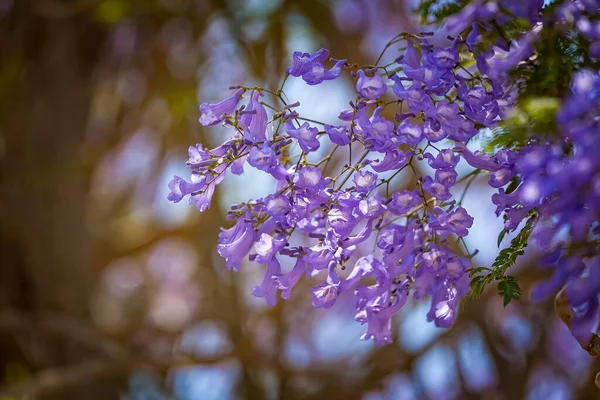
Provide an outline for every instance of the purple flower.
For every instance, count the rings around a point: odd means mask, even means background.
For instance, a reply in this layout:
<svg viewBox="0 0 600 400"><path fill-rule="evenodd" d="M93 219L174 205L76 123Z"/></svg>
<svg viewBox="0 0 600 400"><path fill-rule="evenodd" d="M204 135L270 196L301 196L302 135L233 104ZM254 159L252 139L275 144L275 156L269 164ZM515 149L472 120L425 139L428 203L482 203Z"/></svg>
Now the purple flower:
<svg viewBox="0 0 600 400"><path fill-rule="evenodd" d="M330 267L326 282L312 289L313 298L312 303L313 307L318 308L329 308L333 306L338 298L340 282L341 282L339 275Z"/></svg>
<svg viewBox="0 0 600 400"><path fill-rule="evenodd" d="M361 200L358 206L358 210L363 217L370 218L375 218L381 215L385 212L386 208L378 195L380 193L376 193L376 195L369 198Z"/></svg>
<svg viewBox="0 0 600 400"><path fill-rule="evenodd" d="M426 176L423 181L423 188L432 196L439 200L448 200L451 198L451 194L448 189L448 187L441 183L433 180L430 176Z"/></svg>
<svg viewBox="0 0 600 400"><path fill-rule="evenodd" d="M497 163L491 158L484 153L480 151L472 152L462 143L456 143L454 150L460 153L467 163L473 167L479 169L490 171L495 171L499 167Z"/></svg>
<svg viewBox="0 0 600 400"><path fill-rule="evenodd" d="M312 247L305 250L305 254L303 258L304 262L308 265L316 270L323 270L329 266L333 259L333 255L331 249L320 245L317 245Z"/></svg>
<svg viewBox="0 0 600 400"><path fill-rule="evenodd" d="M292 121L288 121L286 124L286 132L292 137L298 140L298 143L301 148L303 152L307 154L318 149L320 147L320 143L317 137L319 131L315 128L310 126L307 121L298 128L295 128Z"/></svg>
<svg viewBox="0 0 600 400"><path fill-rule="evenodd" d="M293 268L290 272L275 277L274 279L278 289L282 290L281 295L282 298L288 300L291 296L291 292L293 288L300 279L305 272L306 268L306 264L302 258L298 258Z"/></svg>
<svg viewBox="0 0 600 400"><path fill-rule="evenodd" d="M337 61L335 65L329 71L324 67L323 62L326 61L329 55L329 51L325 49L321 49L312 55L307 53L295 52L293 54L293 62L292 66L286 69L286 72L292 76L297 77L301 76L306 83L310 85L315 85L327 80L331 80L336 78L341 74L341 69L345 64L345 60Z"/></svg>
<svg viewBox="0 0 600 400"><path fill-rule="evenodd" d="M252 147L250 150L247 161L253 167L259 170L264 171L269 171L278 164L278 159L276 154L271 148L268 143L265 141L262 148Z"/></svg>
<svg viewBox="0 0 600 400"><path fill-rule="evenodd" d="M408 160L408 156L412 155L412 152L408 153L409 152L405 153L399 150L395 150L386 152L383 161L375 160L377 161L371 161L369 165L370 165L373 170L379 173L392 170L397 170L406 165Z"/></svg>
<svg viewBox="0 0 600 400"><path fill-rule="evenodd" d="M294 52L292 56L293 58L293 62L292 66L287 68L285 72L292 76L299 77L305 74L311 70L314 63L321 63L327 60L329 56L329 50L322 48L321 49L311 55L312 54L298 52Z"/></svg>
<svg viewBox="0 0 600 400"><path fill-rule="evenodd" d="M381 249L387 252L391 252L395 246L401 245L404 240L404 229L402 226L395 224L391 224L382 229L377 242L377 246Z"/></svg>
<svg viewBox="0 0 600 400"><path fill-rule="evenodd" d="M423 138L423 132L421 126L412 124L407 120L403 120L398 128L398 135L403 143L406 143L412 147L413 147L420 143Z"/></svg>
<svg viewBox="0 0 600 400"><path fill-rule="evenodd" d="M338 77L341 73L342 68L346 62L345 60L339 60L331 69L327 70L321 63L317 62L313 64L309 72L305 73L302 77L305 82L310 85L316 85L321 83L326 80L332 80Z"/></svg>
<svg viewBox="0 0 600 400"><path fill-rule="evenodd" d="M387 206L390 211L395 214L400 215L407 213L415 207L421 204L422 202L421 198L416 190L413 191L405 190L403 191L394 193Z"/></svg>
<svg viewBox="0 0 600 400"><path fill-rule="evenodd" d="M413 69L419 68L421 64L419 55L416 49L412 43L409 40L407 43L407 47L404 53L404 57L402 63L405 67L407 66Z"/></svg>
<svg viewBox="0 0 600 400"><path fill-rule="evenodd" d="M264 199L265 210L269 215L277 220L282 218L289 212L291 207L289 200L287 196L279 195L275 195L271 194Z"/></svg>
<svg viewBox="0 0 600 400"><path fill-rule="evenodd" d="M365 99L375 100L384 95L387 91L387 87L383 79L380 75L376 74L372 77L368 77L363 70L359 70L358 73L359 78L356 84L356 89Z"/></svg>
<svg viewBox="0 0 600 400"><path fill-rule="evenodd" d="M281 267L279 261L274 257L267 261L265 273L262 281L260 285L256 286L251 290L251 294L256 297L263 297L269 306L274 306L277 302L277 293L278 287L277 276L281 275Z"/></svg>
<svg viewBox="0 0 600 400"><path fill-rule="evenodd" d="M256 233L252 227L251 223L244 222L244 218L239 218L235 225L229 229L223 229L219 235L219 243L217 246L217 250L220 255L226 259L227 268L239 271L241 264L241 262L249 252L254 244Z"/></svg>
<svg viewBox="0 0 600 400"><path fill-rule="evenodd" d="M354 129L358 136L362 138L370 150L381 152L385 152L393 148L397 147L397 139L393 132L394 128L394 124L379 115L383 111L383 107L377 107L373 113L371 120L368 119L365 112L361 110L357 116L358 125Z"/></svg>
<svg viewBox="0 0 600 400"><path fill-rule="evenodd" d="M377 183L377 174L368 171L359 171L354 174L353 178L356 188L359 192L369 192L375 188Z"/></svg>
<svg viewBox="0 0 600 400"><path fill-rule="evenodd" d="M330 227L335 235L340 238L346 238L350 234L352 230L356 225L358 221L352 214L351 210L334 208L327 214L327 220Z"/></svg>
<svg viewBox="0 0 600 400"><path fill-rule="evenodd" d="M431 168L438 169L451 168L455 167L460 159L459 155L455 155L452 149L442 149L434 159L433 155L430 153L425 153L425 157L428 159L428 163Z"/></svg>
<svg viewBox="0 0 600 400"><path fill-rule="evenodd" d="M437 169L435 172L435 181L440 183L447 188L451 187L456 183L457 173L454 169L448 168L443 169Z"/></svg>
<svg viewBox="0 0 600 400"><path fill-rule="evenodd" d="M446 270L447 257L447 253L441 249L437 247L433 247L428 251L424 252L422 255L424 265L427 266L429 271L437 275L445 274Z"/></svg>
<svg viewBox="0 0 600 400"><path fill-rule="evenodd" d="M285 247L286 241L285 237L275 238L268 234L262 233L259 239L254 246L256 252L256 256L255 261L259 263L264 264L268 262L273 259L278 252Z"/></svg>
<svg viewBox="0 0 600 400"><path fill-rule="evenodd" d="M180 202L184 197L193 193L194 192L202 190L205 186L206 178L202 179L195 183L189 183L182 178L178 176L174 176L172 180L168 184L170 191L171 191L167 197L169 201L176 203Z"/></svg>
<svg viewBox="0 0 600 400"><path fill-rule="evenodd" d="M194 204L198 210L202 212L210 208L211 200L215 188L224 178L224 174L217 175L216 179L210 176L202 176L194 172L191 177L193 182L189 183L180 177L176 176L169 182L169 186L170 192L167 199L176 203L182 200L185 196L190 195L189 204Z"/></svg>
<svg viewBox="0 0 600 400"><path fill-rule="evenodd" d="M243 115L239 118L240 125L244 127L244 137L250 141L253 142L265 141L267 137L267 126L268 118L264 107L259 100L262 94L258 89L252 92L249 104Z"/></svg>
<svg viewBox="0 0 600 400"><path fill-rule="evenodd" d="M447 132L447 134L451 137L457 133L461 129L464 119L459 114L459 110L458 105L449 103L445 100L441 100L435 107L431 107L427 110L427 114L432 118L436 119L441 124L441 128Z"/></svg>
<svg viewBox="0 0 600 400"><path fill-rule="evenodd" d="M453 47L447 48L435 47L429 58L434 65L441 68L452 68L457 64L458 60L458 52L455 46L451 46Z"/></svg>
<svg viewBox="0 0 600 400"><path fill-rule="evenodd" d="M188 154L189 158L187 162L186 161L186 166L193 168L197 168L202 166L206 164L206 162L211 160L211 152L205 151L203 148L202 144L199 143L195 146L190 146L188 149ZM219 154L220 157L224 154Z"/></svg>
<svg viewBox="0 0 600 400"><path fill-rule="evenodd" d="M473 221L473 217L471 217L463 207L459 207L455 210L449 213L447 213L440 208L436 207L435 211L437 214L436 220L430 226L443 234L448 233L453 233L459 236L468 236L468 228L472 227Z"/></svg>
<svg viewBox="0 0 600 400"><path fill-rule="evenodd" d="M200 123L205 126L209 126L217 124L224 120L224 115L231 115L237 106L245 89L238 89L233 95L216 104L204 103L200 104L200 111L202 114L199 120Z"/></svg>
<svg viewBox="0 0 600 400"><path fill-rule="evenodd" d="M458 281L463 278L464 274L468 267L468 260L464 260L457 257L450 257L446 263L446 277L449 281L454 282Z"/></svg>
<svg viewBox="0 0 600 400"><path fill-rule="evenodd" d="M397 313L403 306L406 302L407 298L406 294L400 294L392 305L387 307L379 304L375 304L364 309L356 314L355 319L359 322L368 324L366 332L361 336L361 340L367 340L372 339L376 345L380 346L392 342L391 335L391 323L393 315Z"/></svg>
<svg viewBox="0 0 600 400"><path fill-rule="evenodd" d="M448 281L444 281L437 289L434 294L431 308L427 315L428 321L433 321L437 327L447 328L454 324L456 308L458 304L458 292L454 285L449 283Z"/></svg>
<svg viewBox="0 0 600 400"><path fill-rule="evenodd" d="M431 142L435 143L444 139L448 136L448 133L443 129L441 124L436 120L429 118L427 118L424 123L422 127L425 138Z"/></svg>
<svg viewBox="0 0 600 400"><path fill-rule="evenodd" d="M332 143L342 146L346 146L346 145L350 144L350 132L346 126L332 126L325 123L324 129Z"/></svg>
<svg viewBox="0 0 600 400"><path fill-rule="evenodd" d="M324 186L325 182L322 176L321 170L316 167L307 166L302 168L295 176L294 183L295 186L302 189L307 189L311 191L316 191L320 189Z"/></svg>
<svg viewBox="0 0 600 400"><path fill-rule="evenodd" d="M416 113L420 111L428 110L429 108L433 107L433 102L430 96L417 85L413 84L409 89L404 89L400 78L396 75L392 75L391 79L395 81L393 88L394 93L401 99L406 101L411 112Z"/></svg>

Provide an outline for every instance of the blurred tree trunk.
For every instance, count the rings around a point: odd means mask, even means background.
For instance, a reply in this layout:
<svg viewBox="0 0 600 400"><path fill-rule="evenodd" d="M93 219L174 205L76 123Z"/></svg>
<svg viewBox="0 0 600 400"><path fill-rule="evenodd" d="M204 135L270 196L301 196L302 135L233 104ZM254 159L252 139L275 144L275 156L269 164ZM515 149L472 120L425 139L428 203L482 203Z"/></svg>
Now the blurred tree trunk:
<svg viewBox="0 0 600 400"><path fill-rule="evenodd" d="M34 314L55 313L87 321L92 280L89 255L90 245L85 225L85 209L89 180L80 156L80 150L85 134L92 92L93 72L104 37L101 27L90 18L89 10L65 9L63 13L52 13L52 9L33 8L52 3L18 1L10 18L9 36L2 45L2 62L4 67L16 61L22 67L14 90L2 100L1 122L5 145L0 186L2 237L2 267L0 271L0 292L6 291L13 295L0 297L0 308L9 307ZM31 332L31 343L23 355L34 370L76 363L85 357L84 351L69 342L69 338L47 338L37 332ZM57 398L96 399L116 398L116 393L107 392L94 386L93 390L82 390L78 393L60 394ZM12 361L4 356L9 349L0 348L0 360ZM18 238L8 249L8 235ZM82 382L82 388L91 386ZM57 6L70 4L57 2Z"/></svg>

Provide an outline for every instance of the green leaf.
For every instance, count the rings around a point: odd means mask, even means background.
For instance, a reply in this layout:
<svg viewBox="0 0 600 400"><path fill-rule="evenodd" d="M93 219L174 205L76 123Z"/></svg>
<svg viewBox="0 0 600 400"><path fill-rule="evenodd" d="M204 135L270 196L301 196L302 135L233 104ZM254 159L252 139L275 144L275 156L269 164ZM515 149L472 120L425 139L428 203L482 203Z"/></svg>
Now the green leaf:
<svg viewBox="0 0 600 400"><path fill-rule="evenodd" d="M497 245L499 249L501 243L508 231L506 229L502 229L502 230L498 236Z"/></svg>
<svg viewBox="0 0 600 400"><path fill-rule="evenodd" d="M503 303L505 307L509 304L511 300L520 298L521 291L517 281L514 277L510 276L506 276L498 283L498 291L500 295L503 299Z"/></svg>

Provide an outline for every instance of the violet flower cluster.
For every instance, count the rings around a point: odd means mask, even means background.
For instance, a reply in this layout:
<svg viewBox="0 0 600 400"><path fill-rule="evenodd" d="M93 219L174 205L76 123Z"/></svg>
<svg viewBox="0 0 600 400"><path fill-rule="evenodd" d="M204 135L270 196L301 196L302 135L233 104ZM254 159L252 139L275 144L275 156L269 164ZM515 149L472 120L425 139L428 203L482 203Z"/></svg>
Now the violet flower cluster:
<svg viewBox="0 0 600 400"><path fill-rule="evenodd" d="M516 230L524 219L534 216L535 224L532 234L533 241L542 252L541 267L554 270L551 279L537 284L532 293L532 300L540 301L556 296L557 310L583 348L595 355L599 355L599 337L595 333L600 322L599 300L600 288L600 264L599 251L600 227L598 223L600 212L600 161L597 155L600 148L600 76L597 69L587 68L573 74L570 92L557 102L561 105L555 117L558 132L548 132L548 135L533 137L525 147L516 153L502 148L494 157L464 153L465 158L472 166L491 172L491 187L499 187L492 182L494 176L513 180L518 184L511 189L500 188L498 193L493 195L492 200L497 206L496 215L504 215L506 231ZM600 58L600 3L596 0L577 0L562 3L555 14L545 16L545 22L540 18L531 19L539 28L525 34L519 42L531 45L527 51L516 50L505 58L513 65L526 61L533 55L533 43L539 36L544 23L548 26L561 26L566 38L580 36L589 41L588 55L591 60ZM526 41L528 35L536 35L533 41Z"/></svg>
<svg viewBox="0 0 600 400"><path fill-rule="evenodd" d="M549 267L557 267L553 279L537 287L534 296L540 298L558 292L565 284L572 307L586 306L579 319L590 325L583 314L597 315L600 268L590 236L600 234L596 221L600 206L600 163L594 155L598 148L598 102L600 98L600 79L596 71L582 71L574 77L572 97L577 98L577 107L569 96L557 116L562 136L533 140L519 152L502 149L493 155L470 151L466 143L483 128L493 128L513 112L517 93L509 71L534 54L536 41L544 25L540 12L544 1L537 1L473 2L448 21L450 36L445 46L433 46L429 34L400 34L389 43L402 45L404 53L390 64L359 66L331 58L324 48L312 54L296 52L279 90L235 86L233 95L216 104L203 103L200 107L202 126L221 125L231 129L231 137L215 149L208 150L199 144L189 149L190 181L176 176L170 183L169 199L177 203L185 197L201 211L208 210L215 188L229 172L241 175L249 166L273 177L275 189L268 196L232 206L227 218L235 224L220 233L218 249L228 268L238 271L246 260L265 265L263 279L251 291L273 306L280 296L287 300L301 278L312 281L312 305L318 308L331 308L343 294L355 296L355 320L367 326L363 337L381 345L391 341L391 318L401 310L409 298L432 298L427 319L444 328L455 321L459 300L469 292L471 257L464 240L474 220L461 204L464 193L456 186L482 171L489 171L489 185L500 190L492 199L505 218L507 230L515 230L523 219L537 212L535 238L546 248L557 248L547 258ZM335 124L321 123L296 113L298 103L289 101L283 89L288 78L300 78L311 86L343 76L353 80L357 94ZM519 17L528 20L532 28L513 44L502 38L490 45L483 36ZM566 5L554 18L565 20L567 12L579 21L586 17L585 0L580 1L584 9ZM395 191L402 170L414 175L415 187ZM459 180L456 167L461 158L477 170ZM417 164L426 162L433 173L423 174ZM514 192L505 188L516 179L520 183ZM348 162L338 166L338 155Z"/></svg>

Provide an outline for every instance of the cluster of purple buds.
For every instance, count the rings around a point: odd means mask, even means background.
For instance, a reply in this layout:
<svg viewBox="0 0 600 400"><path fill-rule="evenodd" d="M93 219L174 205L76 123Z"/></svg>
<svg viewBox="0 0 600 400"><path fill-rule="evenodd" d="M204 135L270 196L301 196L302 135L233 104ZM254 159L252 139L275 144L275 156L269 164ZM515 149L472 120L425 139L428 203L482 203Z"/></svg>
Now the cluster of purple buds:
<svg viewBox="0 0 600 400"><path fill-rule="evenodd" d="M431 45L428 34L397 36L406 45L404 54L388 65L354 66L344 60L328 59L329 51L322 49L313 54L296 53L277 92L259 88L234 87L236 93L219 103L200 105L202 125L220 124L233 130L231 138L209 152L200 145L190 148L191 183L177 176L171 182L169 199L177 202L187 195L201 212L208 208L216 185L223 180L227 171L241 175L246 164L273 177L275 189L268 196L232 206L227 218L236 224L220 233L218 251L230 269L239 270L246 259L266 266L263 279L251 292L273 306L280 296L287 300L299 279L316 279L312 289L313 307L331 308L344 294L355 295L356 321L368 325L362 339L373 339L376 344L391 342L391 318L401 310L409 298L420 299L428 295L432 300L427 319L447 328L455 321L458 302L468 293L471 256L464 241L474 220L461 205L464 192L457 188L461 181L474 175L459 178L456 167L461 157L477 171L489 171L489 185L500 190L492 199L506 219L506 228L513 231L534 209L539 216L534 236L547 246L555 242L560 266L549 284L537 290L540 296L560 290L565 285L588 285L573 306L596 299L587 309L597 308L598 272L592 273L595 257L580 263L572 261L575 253L564 245L563 227L567 226L574 243L589 242L589 235L598 234L597 220L600 188L597 160L592 156L598 147L598 76L589 71L577 76L573 86L574 96L586 88L586 106L564 107L557 117L565 133L558 142L534 141L519 153L503 149L493 156L469 149L467 142L483 128L493 128L511 112L516 94L508 72L519 62L531 56L539 30L542 1L474 2L449 22L450 28L462 34L448 40L447 48ZM348 109L340 112L337 123L322 123L298 114L283 91L287 77L301 77L309 86L340 77L345 70L355 82L357 96ZM527 19L536 27L513 44L500 41L494 45L506 53L484 48L483 33L503 25L516 16ZM416 187L394 191L401 170L415 175ZM432 174L419 173L418 163L427 163ZM506 184L517 179L521 185L507 193ZM348 156L348 162L340 166L334 159ZM264 101L268 94L277 101L273 105ZM462 60L476 60L475 65L461 65Z"/></svg>

